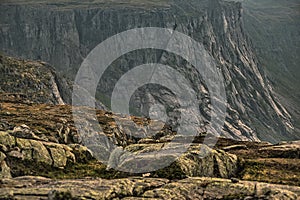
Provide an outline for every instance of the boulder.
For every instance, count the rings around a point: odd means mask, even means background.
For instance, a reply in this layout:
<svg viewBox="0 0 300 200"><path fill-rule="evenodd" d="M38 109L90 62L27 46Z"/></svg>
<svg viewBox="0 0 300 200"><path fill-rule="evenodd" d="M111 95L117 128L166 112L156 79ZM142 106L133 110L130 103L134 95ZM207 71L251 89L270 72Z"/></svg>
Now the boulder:
<svg viewBox="0 0 300 200"><path fill-rule="evenodd" d="M203 144L194 144L182 155L177 154L181 144L176 145L176 144L169 149L159 152L164 146L164 144L160 143L158 144L136 144L127 146L124 151L120 148L115 149L111 154L108 164L109 168L116 168L122 171L128 171L132 173L136 173L139 170L143 172L149 172L161 165L161 169L153 174L159 174L159 177L176 178L181 178L187 176L206 176L228 178L235 176L238 166L238 159L236 155L230 154L220 150L213 150ZM207 156L201 157L203 152L208 152ZM154 155L145 154L153 151Z"/></svg>
<svg viewBox="0 0 300 200"><path fill-rule="evenodd" d="M12 136L7 132L0 132L0 141L3 149L7 152L7 156L12 158L35 163L39 163L60 168L62 168L66 166L68 162L72 162L72 163L76 162L75 155L72 153L73 149L67 145L59 144L48 142L32 139L21 138ZM27 129L24 125L23 128Z"/></svg>
<svg viewBox="0 0 300 200"><path fill-rule="evenodd" d="M18 138L16 138L16 142L18 147L20 148L25 160L26 160L38 163L43 163L48 165L52 165L52 159L47 149L43 144L43 142L34 140L30 140Z"/></svg>
<svg viewBox="0 0 300 200"><path fill-rule="evenodd" d="M62 144L48 143L45 142L43 143L50 153L51 156L53 160L53 165L54 167L63 168L67 165L68 161L70 163L72 163L76 162L76 158L74 154L72 153L73 149L66 145Z"/></svg>

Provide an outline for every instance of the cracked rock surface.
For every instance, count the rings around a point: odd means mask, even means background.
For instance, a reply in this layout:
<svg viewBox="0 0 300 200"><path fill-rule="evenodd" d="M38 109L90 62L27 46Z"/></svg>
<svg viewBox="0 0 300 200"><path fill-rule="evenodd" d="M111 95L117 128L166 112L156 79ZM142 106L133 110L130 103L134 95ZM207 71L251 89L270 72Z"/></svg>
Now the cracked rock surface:
<svg viewBox="0 0 300 200"><path fill-rule="evenodd" d="M233 183L229 180L225 179L211 178L190 178L177 181L169 181L168 179L150 178L133 178L109 180L97 179L57 180L53 180L41 177L28 177L20 177L12 179L2 179L0 183L0 198L5 199L82 199L144 199L142 198L152 199L229 199L296 199L300 193L300 187L261 183L246 181L241 181L237 183Z"/></svg>

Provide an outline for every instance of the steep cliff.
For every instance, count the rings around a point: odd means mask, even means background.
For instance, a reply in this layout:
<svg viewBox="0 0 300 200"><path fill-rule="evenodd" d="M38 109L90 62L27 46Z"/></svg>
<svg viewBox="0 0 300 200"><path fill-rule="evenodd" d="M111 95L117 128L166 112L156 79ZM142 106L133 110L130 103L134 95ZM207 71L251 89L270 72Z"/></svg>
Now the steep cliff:
<svg viewBox="0 0 300 200"><path fill-rule="evenodd" d="M267 75L269 78L274 91L282 103L291 115L295 128L294 133L299 135L300 129L300 100L300 70L299 72L300 54L300 21L298 20L300 16L300 2L296 0L289 0L285 1L275 0L241 0L244 10L244 20L245 28L252 40L253 46L259 60L266 69Z"/></svg>
<svg viewBox="0 0 300 200"><path fill-rule="evenodd" d="M215 60L225 79L226 90L228 99L227 114L223 135L240 140L265 140L273 142L298 138L297 134L292 134L293 125L287 112L274 97L273 93L244 32L242 20L243 13L240 3L227 2L219 0L202 0L184 1L180 0L164 1L151 1L113 1L109 2L95 1L91 5L74 1L55 1L49 4L42 1L17 1L1 2L0 13L0 49L6 53L33 59L39 59L53 64L57 70L73 79L83 59L94 47L105 39L115 34L132 28L153 26L170 28L188 35L197 41L203 43L206 49ZM195 72L191 66L180 57L167 52L147 49L141 51L128 53L115 61L107 72L107 76L101 80L99 84L97 97L109 107L110 96L117 80L130 69L139 64L153 62L167 64L178 70L189 78L198 94L199 106L204 124L209 120L209 91L203 90L206 86L200 75ZM149 86L137 92L131 103L135 114L145 115L149 114L149 109L143 110L138 102L145 102L150 105L160 101L163 105L172 107L169 113L176 112L176 99L168 90L154 86ZM205 126L199 130L206 132ZM144 95L148 91L148 95Z"/></svg>

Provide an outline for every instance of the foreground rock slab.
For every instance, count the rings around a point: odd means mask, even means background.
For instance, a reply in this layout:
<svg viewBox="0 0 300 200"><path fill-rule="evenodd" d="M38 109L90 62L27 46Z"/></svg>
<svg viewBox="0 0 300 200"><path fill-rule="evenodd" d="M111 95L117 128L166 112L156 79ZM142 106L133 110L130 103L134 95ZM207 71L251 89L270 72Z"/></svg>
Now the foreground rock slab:
<svg viewBox="0 0 300 200"><path fill-rule="evenodd" d="M40 177L25 176L12 179L2 179L0 183L0 199L128 199L178 199L265 199L297 199L300 194L300 187L262 183L258 182L242 181L232 181L227 179L211 178L201 178L197 177L176 181L170 181L166 179L152 178L132 178L108 180L104 179L91 179L91 178L72 180L56 180Z"/></svg>
<svg viewBox="0 0 300 200"><path fill-rule="evenodd" d="M125 153L118 153L113 152L112 155L117 154L118 157L109 161L108 166L122 171L131 170L143 170L147 172L155 171L155 167L161 166L161 170L157 172L161 178L181 179L187 176L193 177L202 176L209 177L230 178L236 176L239 161L236 155L227 153L221 150L214 150L203 144L193 144L187 147L188 151L180 155L176 155L182 148L181 144L172 143L172 147L167 148L163 150L165 143L159 143L155 144L135 144L127 146L125 150L132 153L130 156ZM206 157L201 157L203 152L207 152ZM156 152L160 152L161 153L153 154ZM155 159L153 159L153 155L155 155ZM173 163L170 165L167 163Z"/></svg>

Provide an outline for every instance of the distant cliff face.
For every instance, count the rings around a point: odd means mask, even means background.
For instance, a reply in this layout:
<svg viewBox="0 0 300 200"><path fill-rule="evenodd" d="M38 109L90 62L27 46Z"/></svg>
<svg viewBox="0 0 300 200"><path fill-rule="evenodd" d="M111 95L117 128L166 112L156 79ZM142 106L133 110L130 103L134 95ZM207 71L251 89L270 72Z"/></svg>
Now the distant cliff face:
<svg viewBox="0 0 300 200"><path fill-rule="evenodd" d="M6 53L33 59L39 59L51 63L57 70L73 79L82 61L93 48L105 39L113 35L126 30L139 27L166 27L187 34L197 41L203 43L206 49L215 60L218 66L222 70L225 81L228 103L226 121L222 135L241 140L264 140L275 142L282 140L297 139L297 135L290 134L293 127L287 112L274 97L266 78L245 35L242 22L243 13L240 3L227 2L219 0L196 0L190 1L172 0L156 5L154 0L149 3L138 3L134 6L127 2L123 4L114 2L104 4L100 3L89 8L80 4L64 3L60 4L30 3L2 3L0 9L0 49ZM109 78L102 78L99 84L97 96L109 107L110 96L117 80L130 69L140 64L157 62L169 65L186 75L193 84L193 89L198 92L199 106L202 115L201 119L206 123L209 119L209 91L205 90L206 86L200 75L189 69L189 64L179 57L167 52L148 49L136 52L132 52L121 57L115 61L107 72ZM170 113L176 114L176 99L168 90L154 86L149 86L138 91L132 101L133 112L145 116L150 110L141 107L139 103L153 104L158 101L166 106L171 106ZM206 132L205 123L198 130Z"/></svg>
<svg viewBox="0 0 300 200"><path fill-rule="evenodd" d="M258 58L263 67L265 67L273 89L280 101L287 109L291 115L295 127L294 131L295 135L300 133L300 80L300 70L299 66L300 60L300 20L299 22L300 14L300 2L296 0L289 0L285 1L277 0L243 0L245 29L251 38L253 43L254 48Z"/></svg>

